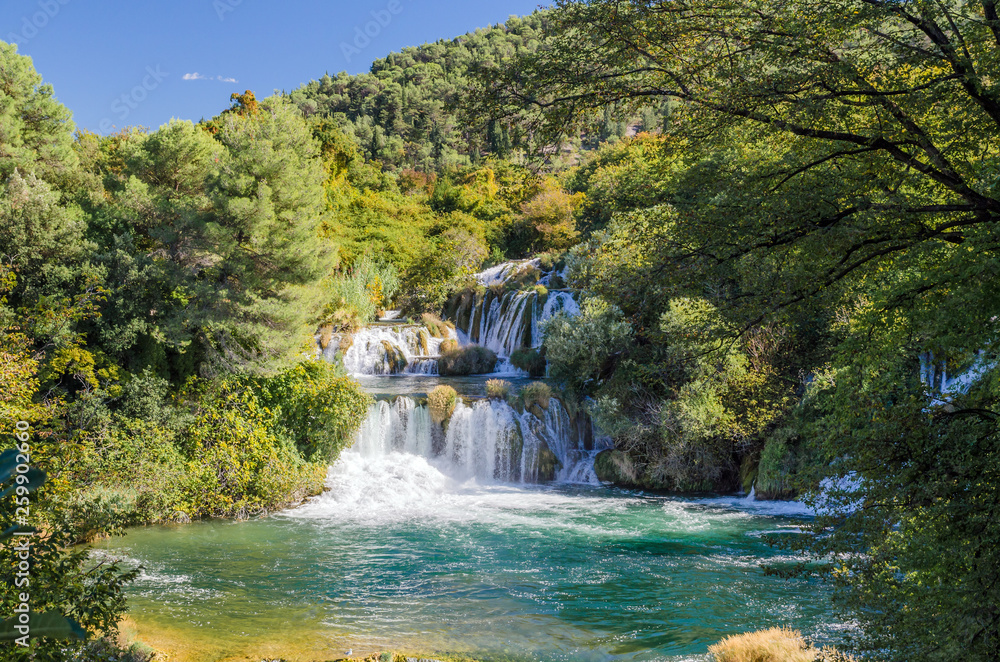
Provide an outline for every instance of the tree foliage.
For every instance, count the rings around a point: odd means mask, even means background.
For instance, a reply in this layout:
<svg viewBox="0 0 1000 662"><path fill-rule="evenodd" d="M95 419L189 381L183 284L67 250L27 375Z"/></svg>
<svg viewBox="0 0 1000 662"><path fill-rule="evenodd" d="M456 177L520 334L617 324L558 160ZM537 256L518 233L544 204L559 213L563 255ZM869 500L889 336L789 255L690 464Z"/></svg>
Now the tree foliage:
<svg viewBox="0 0 1000 662"><path fill-rule="evenodd" d="M720 362L732 346L745 356L752 385L735 412L763 406L780 410L782 458L767 456L770 470L793 456L819 462L803 469L814 488L825 471L831 478L808 548L830 563L826 576L838 582L840 604L862 626L855 645L873 659L986 660L997 657L1000 608L990 576L996 575L993 491L997 437L995 395L997 223L1000 202L995 189L1000 112L995 77L1000 32L993 1L925 2L749 2L566 0L557 3L544 46L481 79L479 110L496 119L534 113L533 127L554 137L607 104L669 104L670 113L652 163L656 192L627 182L631 164L608 177L607 153L581 170L574 188L599 201L604 177L627 186L610 197L620 205L586 210L603 229L570 255L577 283L620 305L640 339L610 379L631 376L631 430L655 429L664 407L641 406L651 393L673 411L687 400L686 411L705 421L715 391L690 372L677 383L669 333L659 338L653 320L678 297L707 297L723 320L720 348L703 356ZM943 356L951 375L965 373L965 382L947 388L927 378L929 364L940 370ZM751 462L771 432L765 417L747 457ZM793 408L785 401L790 391L804 398ZM596 404L614 410L611 394Z"/></svg>

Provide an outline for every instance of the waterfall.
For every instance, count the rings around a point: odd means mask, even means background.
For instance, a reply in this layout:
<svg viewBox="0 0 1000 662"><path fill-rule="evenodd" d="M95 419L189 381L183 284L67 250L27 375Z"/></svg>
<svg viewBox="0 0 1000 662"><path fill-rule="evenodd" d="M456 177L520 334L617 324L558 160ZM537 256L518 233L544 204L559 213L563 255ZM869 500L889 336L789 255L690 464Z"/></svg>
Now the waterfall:
<svg viewBox="0 0 1000 662"><path fill-rule="evenodd" d="M508 358L520 348L539 348L543 341L542 324L561 311L573 316L579 313L579 308L572 294L566 291L553 291L543 295L535 291L513 291L498 294L488 289L482 298L475 297L467 318L457 322L465 340L488 348L502 358Z"/></svg>
<svg viewBox="0 0 1000 662"><path fill-rule="evenodd" d="M482 284L486 286L501 285L511 278L527 268L534 268L539 269L541 261L537 258L532 260L516 261L503 263L491 268L476 274L476 279Z"/></svg>
<svg viewBox="0 0 1000 662"><path fill-rule="evenodd" d="M443 426L434 424L426 405L406 396L399 396L393 401L378 401L371 409L350 451L372 459L398 452L418 456L433 462L445 473L459 479L475 479L480 482L533 483L549 481L600 484L592 467L598 449L585 447L592 444L593 435L583 435L558 398L551 399L547 410L519 412L507 402L494 400L459 401L449 421Z"/></svg>
<svg viewBox="0 0 1000 662"><path fill-rule="evenodd" d="M355 375L376 375L409 374L437 375L441 343L446 339L434 337L426 327L415 325L377 325L362 329L353 334L335 334L323 352L324 358L333 362L338 352L343 351L343 363L348 372Z"/></svg>
<svg viewBox="0 0 1000 662"><path fill-rule="evenodd" d="M927 389L932 407L949 403L954 396L965 394L990 371L996 368L998 361L988 359L985 351L979 349L970 363L960 364L954 372L954 376L949 377L948 370L948 362L944 359L936 358L933 352L924 352L919 356L920 364L920 377L921 381Z"/></svg>

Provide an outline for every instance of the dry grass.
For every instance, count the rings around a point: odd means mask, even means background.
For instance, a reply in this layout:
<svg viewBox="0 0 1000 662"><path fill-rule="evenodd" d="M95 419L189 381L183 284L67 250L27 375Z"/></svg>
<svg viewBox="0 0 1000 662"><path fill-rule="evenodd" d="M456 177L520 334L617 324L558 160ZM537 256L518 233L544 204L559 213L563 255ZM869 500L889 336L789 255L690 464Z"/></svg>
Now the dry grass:
<svg viewBox="0 0 1000 662"><path fill-rule="evenodd" d="M428 407L433 421L439 425L450 418L456 407L458 398L457 392L452 387L445 385L440 385L428 394Z"/></svg>
<svg viewBox="0 0 1000 662"><path fill-rule="evenodd" d="M713 655L717 662L816 662L820 651L810 646L800 632L785 628L773 628L771 629L729 636L709 647L709 653Z"/></svg>
<svg viewBox="0 0 1000 662"><path fill-rule="evenodd" d="M490 399L505 400L508 398L512 387L511 383L507 381L498 379L491 379L486 382L486 391L487 395Z"/></svg>
<svg viewBox="0 0 1000 662"><path fill-rule="evenodd" d="M544 410L548 409L552 395L552 391L548 384L541 382L532 382L521 389L521 397L526 408L532 404L536 404Z"/></svg>
<svg viewBox="0 0 1000 662"><path fill-rule="evenodd" d="M326 324L320 328L320 347L324 350L330 345L334 331L333 325Z"/></svg>
<svg viewBox="0 0 1000 662"><path fill-rule="evenodd" d="M428 313L421 315L421 324L426 327L432 336L438 338L447 338L455 327L451 322L442 321L438 316Z"/></svg>

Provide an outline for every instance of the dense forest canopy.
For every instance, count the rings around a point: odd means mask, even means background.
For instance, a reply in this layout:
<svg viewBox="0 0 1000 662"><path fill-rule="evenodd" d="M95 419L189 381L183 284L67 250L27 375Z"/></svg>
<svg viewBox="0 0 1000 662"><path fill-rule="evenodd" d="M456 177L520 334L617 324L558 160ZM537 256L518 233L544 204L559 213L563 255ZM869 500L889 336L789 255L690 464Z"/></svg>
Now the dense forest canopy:
<svg viewBox="0 0 1000 662"><path fill-rule="evenodd" d="M439 172L453 167L479 164L487 156L520 160L535 156L550 143L537 139L529 124L514 115L495 119L463 110L481 72L514 59L536 55L545 42L549 12L537 11L529 16L510 18L506 23L486 28L452 39L406 48L374 62L369 73L353 76L342 72L333 76L328 74L288 94L307 118L317 115L330 119L334 125L353 139L366 159L378 161L386 170L415 169L425 172ZM558 141L569 151L595 147L601 142L626 136L630 130L655 130L663 123L658 104L651 104L630 115L602 105L590 113L587 131L576 131ZM558 164L567 159L550 149L548 161Z"/></svg>
<svg viewBox="0 0 1000 662"><path fill-rule="evenodd" d="M813 550L827 556L846 610L860 620L862 649L876 659L993 659L1000 641L1000 597L996 593L997 485L997 225L998 91L996 77L1000 27L993 2L747 2L563 0L552 15L544 48L500 66L481 86L478 108L494 117L531 116L528 123L551 136L563 133L588 111L611 104L673 102L654 165L653 206L610 215L610 223L576 251L576 282L593 296L622 305L636 344L621 349L616 369L585 385L603 408L636 421L619 433L623 448L636 448L670 471L677 452L721 451L705 433L693 448L684 416L715 425L734 425L724 406L739 370L696 372L671 385L664 361L678 344L720 366L738 351L765 388L751 399L783 413L756 424L761 447L757 485L781 491L787 476L820 460L840 481L826 498L839 506L816 524ZM970 365L975 376L942 394L941 368L957 375ZM548 339L550 360L557 341L572 340L571 328ZM721 380L717 387L689 388L707 378ZM715 337L720 349L698 345ZM708 406L714 391L723 406ZM641 440L643 425L656 436Z"/></svg>

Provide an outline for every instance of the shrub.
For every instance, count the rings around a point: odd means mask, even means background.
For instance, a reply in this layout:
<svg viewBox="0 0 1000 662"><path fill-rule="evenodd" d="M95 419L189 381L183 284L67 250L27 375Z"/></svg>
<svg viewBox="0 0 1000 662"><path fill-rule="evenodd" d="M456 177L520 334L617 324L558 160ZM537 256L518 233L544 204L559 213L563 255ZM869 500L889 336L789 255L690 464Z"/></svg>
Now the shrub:
<svg viewBox="0 0 1000 662"><path fill-rule="evenodd" d="M707 649L717 662L814 662L820 652L809 645L799 632L786 628L773 628L766 630L746 633L727 637Z"/></svg>
<svg viewBox="0 0 1000 662"><path fill-rule="evenodd" d="M354 380L338 374L335 366L323 360L307 360L273 377L253 379L250 386L257 394L262 405L270 410L280 436L290 438L304 459L326 465L336 460L342 450L350 446L372 403L372 399Z"/></svg>
<svg viewBox="0 0 1000 662"><path fill-rule="evenodd" d="M421 317L421 322L428 330L433 337L440 338L448 338L453 327L450 323L442 321L438 316L430 313L424 313Z"/></svg>
<svg viewBox="0 0 1000 662"><path fill-rule="evenodd" d="M504 380L494 379L486 381L486 389L487 397L491 399L502 400L506 400L510 393L512 386L510 383Z"/></svg>
<svg viewBox="0 0 1000 662"><path fill-rule="evenodd" d="M543 327L550 376L575 392L586 393L595 390L598 381L609 361L631 342L632 331L621 310L600 298L591 298L584 302L580 316L571 317L564 313L555 314Z"/></svg>
<svg viewBox="0 0 1000 662"><path fill-rule="evenodd" d="M497 359L496 353L486 348L476 345L470 345L442 353L438 361L439 373L444 376L460 376L476 374L489 374L495 370Z"/></svg>
<svg viewBox="0 0 1000 662"><path fill-rule="evenodd" d="M184 469L185 459L175 444L177 435L175 431L146 420L117 418L107 432L88 446L79 464L81 478L94 481L93 485L75 490L71 500L77 528L87 537L103 530L114 533L119 527L166 520L172 515L179 495L178 488ZM105 526L100 525L106 515Z"/></svg>
<svg viewBox="0 0 1000 662"><path fill-rule="evenodd" d="M380 263L367 254L359 258L350 269L332 277L327 284L327 305L325 311L325 321L340 330L353 331L375 320L378 311L385 309L399 291L400 283L398 272L393 265Z"/></svg>
<svg viewBox="0 0 1000 662"><path fill-rule="evenodd" d="M323 361L309 360L271 377L231 378L195 385L182 395L197 405L195 419L184 435L185 465L186 473L181 479L179 508L192 518L230 516L243 517L285 506L322 491L327 467L351 441L371 405L371 398L349 379L337 375L336 368Z"/></svg>
<svg viewBox="0 0 1000 662"><path fill-rule="evenodd" d="M537 256L540 268L545 271L551 271L565 264L565 250L551 250L540 253Z"/></svg>
<svg viewBox="0 0 1000 662"><path fill-rule="evenodd" d="M533 382L522 388L520 395L522 401L525 407L536 404L543 409L548 409L552 393L551 386L542 382Z"/></svg>
<svg viewBox="0 0 1000 662"><path fill-rule="evenodd" d="M510 363L517 368L526 372L532 377L543 377L546 371L547 363L544 352L535 349L527 348L522 348L513 352L510 358Z"/></svg>
<svg viewBox="0 0 1000 662"><path fill-rule="evenodd" d="M795 488L793 482L796 465L796 459L793 447L791 443L795 436L794 430L787 428L782 428L775 431L767 441L761 456L756 481L756 491L759 497L767 499L793 498L795 494Z"/></svg>
<svg viewBox="0 0 1000 662"><path fill-rule="evenodd" d="M428 394L428 406L432 419L435 423L440 424L449 419L453 413L458 401L458 395L454 388L446 385L440 385Z"/></svg>
<svg viewBox="0 0 1000 662"><path fill-rule="evenodd" d="M189 431L190 460L183 482L183 498L181 509L192 517L234 517L243 518L287 505L322 490L326 472L326 465L306 463L295 451L290 441L280 439L273 431L271 412L259 405L251 393L244 391L213 402L202 414Z"/></svg>
<svg viewBox="0 0 1000 662"><path fill-rule="evenodd" d="M451 339L444 339L440 345L439 351L442 353L449 352L459 349L459 345L457 340Z"/></svg>

